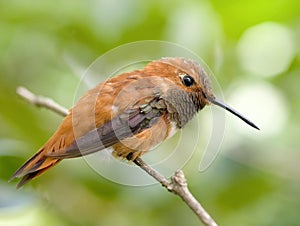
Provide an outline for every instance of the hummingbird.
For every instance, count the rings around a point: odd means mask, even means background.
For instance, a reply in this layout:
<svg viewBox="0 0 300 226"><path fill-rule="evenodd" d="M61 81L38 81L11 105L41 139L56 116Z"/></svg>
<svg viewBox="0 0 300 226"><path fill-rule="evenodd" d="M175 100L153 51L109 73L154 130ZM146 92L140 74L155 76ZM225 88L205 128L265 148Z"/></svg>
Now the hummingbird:
<svg viewBox="0 0 300 226"><path fill-rule="evenodd" d="M115 77L110 78L85 93L71 109L56 131L42 147L12 175L11 179L20 178L17 188L37 177L64 159L79 157L94 153L107 148L112 148L112 156L133 161L176 133L180 129L184 127L197 113L207 105L214 104L230 112L254 128L260 130L255 124L228 105L224 103L213 94L208 75L202 66L195 61L178 57L165 57L151 62L141 69L123 73Z"/></svg>

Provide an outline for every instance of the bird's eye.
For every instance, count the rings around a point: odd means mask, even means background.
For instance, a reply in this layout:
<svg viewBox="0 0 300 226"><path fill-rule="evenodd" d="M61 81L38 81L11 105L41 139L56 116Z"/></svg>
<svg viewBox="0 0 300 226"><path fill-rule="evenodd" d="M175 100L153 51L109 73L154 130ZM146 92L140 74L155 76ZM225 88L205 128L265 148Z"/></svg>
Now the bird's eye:
<svg viewBox="0 0 300 226"><path fill-rule="evenodd" d="M182 83L186 86L188 87L193 85L194 84L194 80L192 76L191 78L191 76L187 74L188 75L183 76L182 79Z"/></svg>

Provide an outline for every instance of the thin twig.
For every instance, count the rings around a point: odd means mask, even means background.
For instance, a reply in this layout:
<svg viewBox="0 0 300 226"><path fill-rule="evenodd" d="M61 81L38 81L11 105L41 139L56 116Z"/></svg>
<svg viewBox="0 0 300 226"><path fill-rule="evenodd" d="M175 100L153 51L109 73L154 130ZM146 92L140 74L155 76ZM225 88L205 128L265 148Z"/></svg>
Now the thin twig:
<svg viewBox="0 0 300 226"><path fill-rule="evenodd" d="M157 171L147 164L140 158L136 158L133 162L145 171L156 180L164 187L169 191L181 197L182 199L192 210L203 223L208 226L217 226L216 222L215 222L207 212L192 194L189 190L187 184L186 179L183 172L180 170L175 172L175 175L171 177L171 182L170 182L162 175Z"/></svg>
<svg viewBox="0 0 300 226"><path fill-rule="evenodd" d="M19 87L18 87L16 91L19 96L26 100L30 103L39 107L43 107L53 111L62 116L66 116L69 112L68 110L60 105L54 101L52 99L37 95L36 95L27 89L27 88L21 86Z"/></svg>
<svg viewBox="0 0 300 226"><path fill-rule="evenodd" d="M210 226L217 226L216 222L213 220L207 212L192 194L189 190L187 184L185 176L181 170L175 172L174 176L172 176L170 181L153 168L146 163L140 158L136 158L133 162L151 176L169 191L178 196L190 207L197 216L205 225ZM30 103L35 105L39 107L43 107L47 109L52 110L60 115L65 116L70 112L68 110L57 103L51 99L41 96L36 95L24 87L17 87L17 94L24 99Z"/></svg>

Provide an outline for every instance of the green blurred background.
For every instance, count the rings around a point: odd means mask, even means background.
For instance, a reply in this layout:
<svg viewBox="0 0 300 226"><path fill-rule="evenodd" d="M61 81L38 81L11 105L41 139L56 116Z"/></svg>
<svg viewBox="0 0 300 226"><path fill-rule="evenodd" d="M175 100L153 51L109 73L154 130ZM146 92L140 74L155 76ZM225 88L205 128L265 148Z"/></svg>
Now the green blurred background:
<svg viewBox="0 0 300 226"><path fill-rule="evenodd" d="M245 125L235 118L228 116L223 144L216 160L206 171L200 173L198 169L202 150L206 148L200 144L193 157L183 169L188 180L191 191L220 225L300 225L300 178L299 155L300 83L300 0L206 1L193 0L185 1L90 0L86 1L56 0L33 1L0 0L0 179L0 225L176 225L199 225L198 219L178 197L168 193L158 185L139 187L123 186L102 178L87 166L83 159L77 159L65 161L19 191L15 189L15 182L8 184L8 180L15 170L43 144L55 130L61 121L61 117L47 110L31 106L18 98L14 92L19 85L25 86L36 93L51 97L64 106L71 107L81 72L99 56L111 49L125 43L141 40L163 40L178 43L192 50L206 61L221 84L226 101L254 120L263 129L258 132ZM205 122L207 110L198 116Z"/></svg>

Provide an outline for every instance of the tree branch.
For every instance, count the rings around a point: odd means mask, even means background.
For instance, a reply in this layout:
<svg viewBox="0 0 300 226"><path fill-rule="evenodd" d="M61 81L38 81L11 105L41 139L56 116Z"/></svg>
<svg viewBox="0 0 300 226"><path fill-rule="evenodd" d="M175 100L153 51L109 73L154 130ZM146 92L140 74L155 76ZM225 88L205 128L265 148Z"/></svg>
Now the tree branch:
<svg viewBox="0 0 300 226"><path fill-rule="evenodd" d="M217 226L216 222L214 221L208 213L191 193L188 188L186 179L184 175L183 171L180 170L175 172L175 175L171 177L171 182L170 182L162 175L157 171L147 164L140 158L136 158L133 162L145 171L156 180L164 187L169 191L179 196L192 210L203 223L208 226Z"/></svg>
<svg viewBox="0 0 300 226"><path fill-rule="evenodd" d="M142 169L160 183L164 187L170 192L174 194L179 196L193 211L202 222L204 225L211 226L217 226L216 222L215 222L188 189L186 178L181 170L175 172L174 176L172 176L170 181L153 168L146 163L140 158L135 158L134 163ZM67 109L61 106L57 103L51 99L41 96L36 95L24 87L18 87L16 93L28 102L39 107L43 107L50 110L55 112L62 116L66 116L69 112Z"/></svg>
<svg viewBox="0 0 300 226"><path fill-rule="evenodd" d="M18 87L16 91L19 96L26 100L30 103L39 107L43 107L55 112L56 113L62 116L66 116L69 112L68 110L52 100L52 99L37 95L34 94L30 91L24 87L20 86L21 87Z"/></svg>

